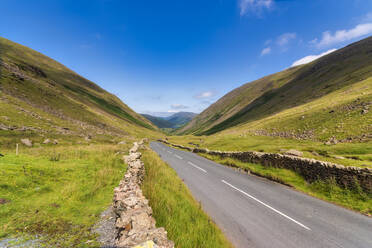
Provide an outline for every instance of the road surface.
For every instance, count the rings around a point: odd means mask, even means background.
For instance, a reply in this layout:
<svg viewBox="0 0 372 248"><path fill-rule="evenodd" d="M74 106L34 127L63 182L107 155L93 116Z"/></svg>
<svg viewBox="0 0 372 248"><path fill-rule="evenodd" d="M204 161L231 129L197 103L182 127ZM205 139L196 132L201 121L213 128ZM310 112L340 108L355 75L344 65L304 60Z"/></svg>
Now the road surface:
<svg viewBox="0 0 372 248"><path fill-rule="evenodd" d="M182 178L192 193L195 199L201 202L204 210L216 223L236 247L267 247L284 248L319 247L372 248L372 218L356 213L296 191L286 186L258 177L241 173L231 168L221 165L192 153L175 149L158 142L151 142L151 148L160 155L163 160L176 170L180 178Z"/></svg>

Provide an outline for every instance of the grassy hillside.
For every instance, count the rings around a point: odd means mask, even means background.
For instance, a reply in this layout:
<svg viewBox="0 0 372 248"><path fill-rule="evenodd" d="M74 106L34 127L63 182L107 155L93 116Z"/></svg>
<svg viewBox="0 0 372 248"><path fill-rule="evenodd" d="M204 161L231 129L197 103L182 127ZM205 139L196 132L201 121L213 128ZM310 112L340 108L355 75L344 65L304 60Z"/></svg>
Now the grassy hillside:
<svg viewBox="0 0 372 248"><path fill-rule="evenodd" d="M110 137L121 137L145 134L156 133L151 131L157 129L148 120L137 114L117 98L90 81L80 76L59 63L33 50L0 37L0 138L0 147L9 144L18 137L34 137L36 142L41 142L43 137L61 137L65 140L78 137L98 140Z"/></svg>
<svg viewBox="0 0 372 248"><path fill-rule="evenodd" d="M371 83L372 69L372 36L338 50L311 63L286 70L244 85L228 94L204 111L180 131L180 133L211 134L240 125L239 130L243 132L249 131L261 135L288 137L304 139L326 140L336 135L338 139L371 139L365 135L371 134L371 111L368 111L372 97Z"/></svg>

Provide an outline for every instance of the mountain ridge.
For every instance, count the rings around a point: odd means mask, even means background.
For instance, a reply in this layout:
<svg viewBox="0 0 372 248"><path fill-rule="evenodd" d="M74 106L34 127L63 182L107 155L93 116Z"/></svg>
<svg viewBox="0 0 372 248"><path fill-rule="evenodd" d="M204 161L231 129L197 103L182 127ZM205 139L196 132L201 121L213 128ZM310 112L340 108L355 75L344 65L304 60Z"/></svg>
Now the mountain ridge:
<svg viewBox="0 0 372 248"><path fill-rule="evenodd" d="M311 102L338 90L352 85L364 80L372 76L372 57L367 55L372 54L372 36L363 40L356 42L318 59L308 64L292 67L285 70L259 79L241 86L228 93L197 116L188 124L184 127L178 130L178 134L195 134L200 135L205 134L209 135L226 129L262 119L292 108Z"/></svg>
<svg viewBox="0 0 372 248"><path fill-rule="evenodd" d="M55 135L66 134L71 134L89 137L95 135L103 135L107 134L113 136L119 135L136 134L135 129L144 131L157 129L152 123L131 109L117 97L58 62L30 48L0 37L0 67L1 113L6 117L0 120L4 131L13 131L17 135L26 135L19 131L15 131L24 127L32 127L32 132L28 135L41 136L43 132L51 133Z"/></svg>
<svg viewBox="0 0 372 248"><path fill-rule="evenodd" d="M170 128L175 129L180 127L186 124L194 118L197 114L192 112L185 112L181 111L173 114L170 116L166 117L162 117L146 114L140 114L143 116L153 123L155 125L160 128Z"/></svg>

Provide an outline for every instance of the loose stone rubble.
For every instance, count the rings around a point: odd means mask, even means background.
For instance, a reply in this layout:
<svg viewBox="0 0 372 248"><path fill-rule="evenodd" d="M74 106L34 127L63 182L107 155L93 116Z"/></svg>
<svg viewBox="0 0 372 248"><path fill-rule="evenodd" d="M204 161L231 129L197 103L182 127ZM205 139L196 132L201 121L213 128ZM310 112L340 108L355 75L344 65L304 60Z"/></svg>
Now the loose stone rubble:
<svg viewBox="0 0 372 248"><path fill-rule="evenodd" d="M292 155L286 154L269 153L250 151L211 151L207 149L199 148L194 148L176 144L173 144L165 140L157 140L169 145L190 151L194 153L203 153L218 156L222 158L232 158L243 162L256 163L265 166L288 169L294 171L303 176L306 181L310 183L320 180L334 180L341 187L353 189L360 186L362 190L368 193L372 193L372 169L368 168L362 168L351 166L346 167L342 165L306 158L298 157L303 154L298 153L294 150L291 151Z"/></svg>
<svg viewBox="0 0 372 248"><path fill-rule="evenodd" d="M127 172L124 177L120 182L119 186L114 189L113 205L116 216L116 227L118 231L118 236L116 237L115 244L116 247L143 247L148 244L154 242L154 247L163 248L174 248L174 243L167 238L167 233L164 228L155 228L155 220L152 216L152 208L148 205L148 201L143 195L140 186L143 180L145 172L143 163L140 159L142 154L138 151L145 141L143 140L139 142L135 142L133 147L129 150L129 155L123 157L128 166Z"/></svg>

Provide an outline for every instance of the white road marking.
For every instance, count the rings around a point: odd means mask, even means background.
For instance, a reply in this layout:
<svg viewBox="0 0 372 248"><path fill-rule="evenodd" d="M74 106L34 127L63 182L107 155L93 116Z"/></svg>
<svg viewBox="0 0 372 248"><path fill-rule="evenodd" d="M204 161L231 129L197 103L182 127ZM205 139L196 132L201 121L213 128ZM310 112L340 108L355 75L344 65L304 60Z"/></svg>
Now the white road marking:
<svg viewBox="0 0 372 248"><path fill-rule="evenodd" d="M171 154L173 153L170 151L166 151Z"/></svg>
<svg viewBox="0 0 372 248"><path fill-rule="evenodd" d="M205 173L207 173L207 171L196 165L191 162L189 162L187 163L194 167L204 172Z"/></svg>
<svg viewBox="0 0 372 248"><path fill-rule="evenodd" d="M178 158L179 159L183 159L183 158L175 154L174 156Z"/></svg>
<svg viewBox="0 0 372 248"><path fill-rule="evenodd" d="M232 185L224 180L222 180L222 182L234 189L247 196L263 205L277 213L290 220L294 222L304 228L308 230L312 230L311 229L299 222L288 216L272 207L256 198L247 193Z"/></svg>

